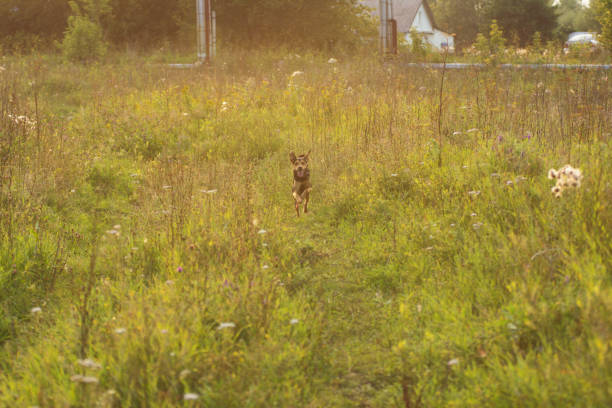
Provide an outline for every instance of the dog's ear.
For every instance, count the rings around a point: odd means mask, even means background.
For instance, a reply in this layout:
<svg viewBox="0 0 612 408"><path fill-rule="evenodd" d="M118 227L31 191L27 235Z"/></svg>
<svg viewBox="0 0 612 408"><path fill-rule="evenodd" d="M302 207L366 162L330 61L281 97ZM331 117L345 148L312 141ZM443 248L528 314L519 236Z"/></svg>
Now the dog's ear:
<svg viewBox="0 0 612 408"><path fill-rule="evenodd" d="M307 154L305 156L306 160L309 160L309 156L311 152L311 150L309 150Z"/></svg>
<svg viewBox="0 0 612 408"><path fill-rule="evenodd" d="M290 152L289 157L290 155L290 159L292 163L295 163L296 159L297 159L295 154L294 152Z"/></svg>

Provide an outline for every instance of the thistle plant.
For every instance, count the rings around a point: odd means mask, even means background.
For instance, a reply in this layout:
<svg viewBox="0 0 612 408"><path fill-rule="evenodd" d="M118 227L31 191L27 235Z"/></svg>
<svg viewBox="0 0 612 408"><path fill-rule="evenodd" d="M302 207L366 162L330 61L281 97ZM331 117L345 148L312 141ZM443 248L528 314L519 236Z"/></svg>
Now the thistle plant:
<svg viewBox="0 0 612 408"><path fill-rule="evenodd" d="M580 187L583 176L581 170L577 168L574 168L568 164L558 170L550 169L548 173L548 178L557 180L556 185L550 190L556 198L560 198L566 189L576 188L576 189Z"/></svg>

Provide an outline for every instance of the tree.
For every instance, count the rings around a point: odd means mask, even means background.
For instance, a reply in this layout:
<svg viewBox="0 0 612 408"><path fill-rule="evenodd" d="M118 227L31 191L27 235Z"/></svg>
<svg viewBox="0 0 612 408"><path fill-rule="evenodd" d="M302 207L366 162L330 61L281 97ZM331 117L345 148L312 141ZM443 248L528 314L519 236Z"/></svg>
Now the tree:
<svg viewBox="0 0 612 408"><path fill-rule="evenodd" d="M580 31L599 31L599 24L595 18L593 8L589 7L585 7L577 0L562 0L557 7L558 22L558 26L555 32L556 37L564 41L571 32Z"/></svg>
<svg viewBox="0 0 612 408"><path fill-rule="evenodd" d="M612 51L612 0L594 0L592 6L594 8L596 17L601 25L601 40L604 45L607 49Z"/></svg>
<svg viewBox="0 0 612 408"><path fill-rule="evenodd" d="M339 45L358 44L364 37L375 36L376 29L364 7L356 0L213 0L213 8L217 14L218 39L222 42L232 42L246 46L286 44L291 47L330 48ZM195 41L195 0L77 0L85 18L101 27L105 38L118 45L128 43L153 47L166 39L174 41L183 33L188 33L191 41ZM70 8L68 0L1 0L0 5L0 35L5 38L22 33L52 40L59 38L66 29L75 30L76 17L69 23ZM78 28L91 32L89 25L80 20ZM104 3L107 12L98 13L96 6Z"/></svg>
<svg viewBox="0 0 612 408"><path fill-rule="evenodd" d="M540 32L543 39L551 39L556 26L557 20L555 9L549 0L491 0L487 7L486 14L489 20L496 20L507 36L506 38L517 38L520 45L525 46L533 36L535 32Z"/></svg>
<svg viewBox="0 0 612 408"><path fill-rule="evenodd" d="M65 29L67 18L70 13L70 9L67 0L4 0L0 2L0 40L6 43L10 43L14 42L15 37L36 37L40 39L42 43L50 44L54 40L60 37Z"/></svg>
<svg viewBox="0 0 612 408"><path fill-rule="evenodd" d="M112 11L104 20L104 25L112 42L117 44L132 43L147 46L158 44L163 40L174 38L179 30L183 15L189 24L195 24L195 0L187 2L178 0L110 0Z"/></svg>
<svg viewBox="0 0 612 408"><path fill-rule="evenodd" d="M431 7L435 18L436 24L444 30L456 34L455 43L456 48L461 49L469 46L475 42L478 33L485 30L489 21L485 13L488 0L436 0L431 2Z"/></svg>
<svg viewBox="0 0 612 408"><path fill-rule="evenodd" d="M215 3L220 36L226 39L247 46L282 44L321 48L329 48L337 45L354 43L363 37L374 33L368 13L356 0L227 0Z"/></svg>
<svg viewBox="0 0 612 408"><path fill-rule="evenodd" d="M68 2L73 13L68 19L68 28L61 44L61 48L67 58L71 60L86 61L95 60L104 56L108 47L104 39L103 29L100 24L101 19L111 11L109 4L109 0L76 0Z"/></svg>

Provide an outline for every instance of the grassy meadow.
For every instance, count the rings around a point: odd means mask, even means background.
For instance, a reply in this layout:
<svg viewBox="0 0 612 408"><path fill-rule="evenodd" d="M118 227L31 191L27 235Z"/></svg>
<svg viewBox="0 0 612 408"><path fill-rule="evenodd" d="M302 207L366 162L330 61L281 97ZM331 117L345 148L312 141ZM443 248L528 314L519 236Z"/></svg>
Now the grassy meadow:
<svg viewBox="0 0 612 408"><path fill-rule="evenodd" d="M138 56L118 56L113 63L74 66L50 55L0 58L0 407L602 407L612 405L612 146L612 79L607 71L501 70L495 68L444 72L411 67L370 56L327 62L332 55L296 55L291 53L254 51L222 54L213 66L181 71ZM310 151L313 186L309 214L297 218L293 208L290 154ZM582 170L582 185L554 198L547 172L569 164Z"/></svg>

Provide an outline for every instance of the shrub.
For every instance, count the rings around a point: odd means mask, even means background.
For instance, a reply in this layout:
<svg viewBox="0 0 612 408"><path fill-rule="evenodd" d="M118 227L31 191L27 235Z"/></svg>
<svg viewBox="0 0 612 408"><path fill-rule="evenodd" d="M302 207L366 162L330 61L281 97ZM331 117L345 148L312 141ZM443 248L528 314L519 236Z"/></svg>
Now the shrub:
<svg viewBox="0 0 612 408"><path fill-rule="evenodd" d="M61 48L67 59L74 61L86 61L97 60L101 58L106 54L107 46L103 38L103 34L100 25L90 20L86 17L77 15L69 17L68 24L68 29L61 44Z"/></svg>
<svg viewBox="0 0 612 408"><path fill-rule="evenodd" d="M427 55L428 49L427 45L423 38L421 34L416 31L415 29L411 29L410 34L410 38L411 42L410 46L410 50L413 55L419 57L423 57Z"/></svg>
<svg viewBox="0 0 612 408"><path fill-rule="evenodd" d="M503 55L505 48L505 40L503 36L503 32L498 25L496 20L493 20L490 27L489 37L487 39L483 34L479 33L476 39L474 46L480 56L482 61L488 64L494 65L501 62L501 56Z"/></svg>

